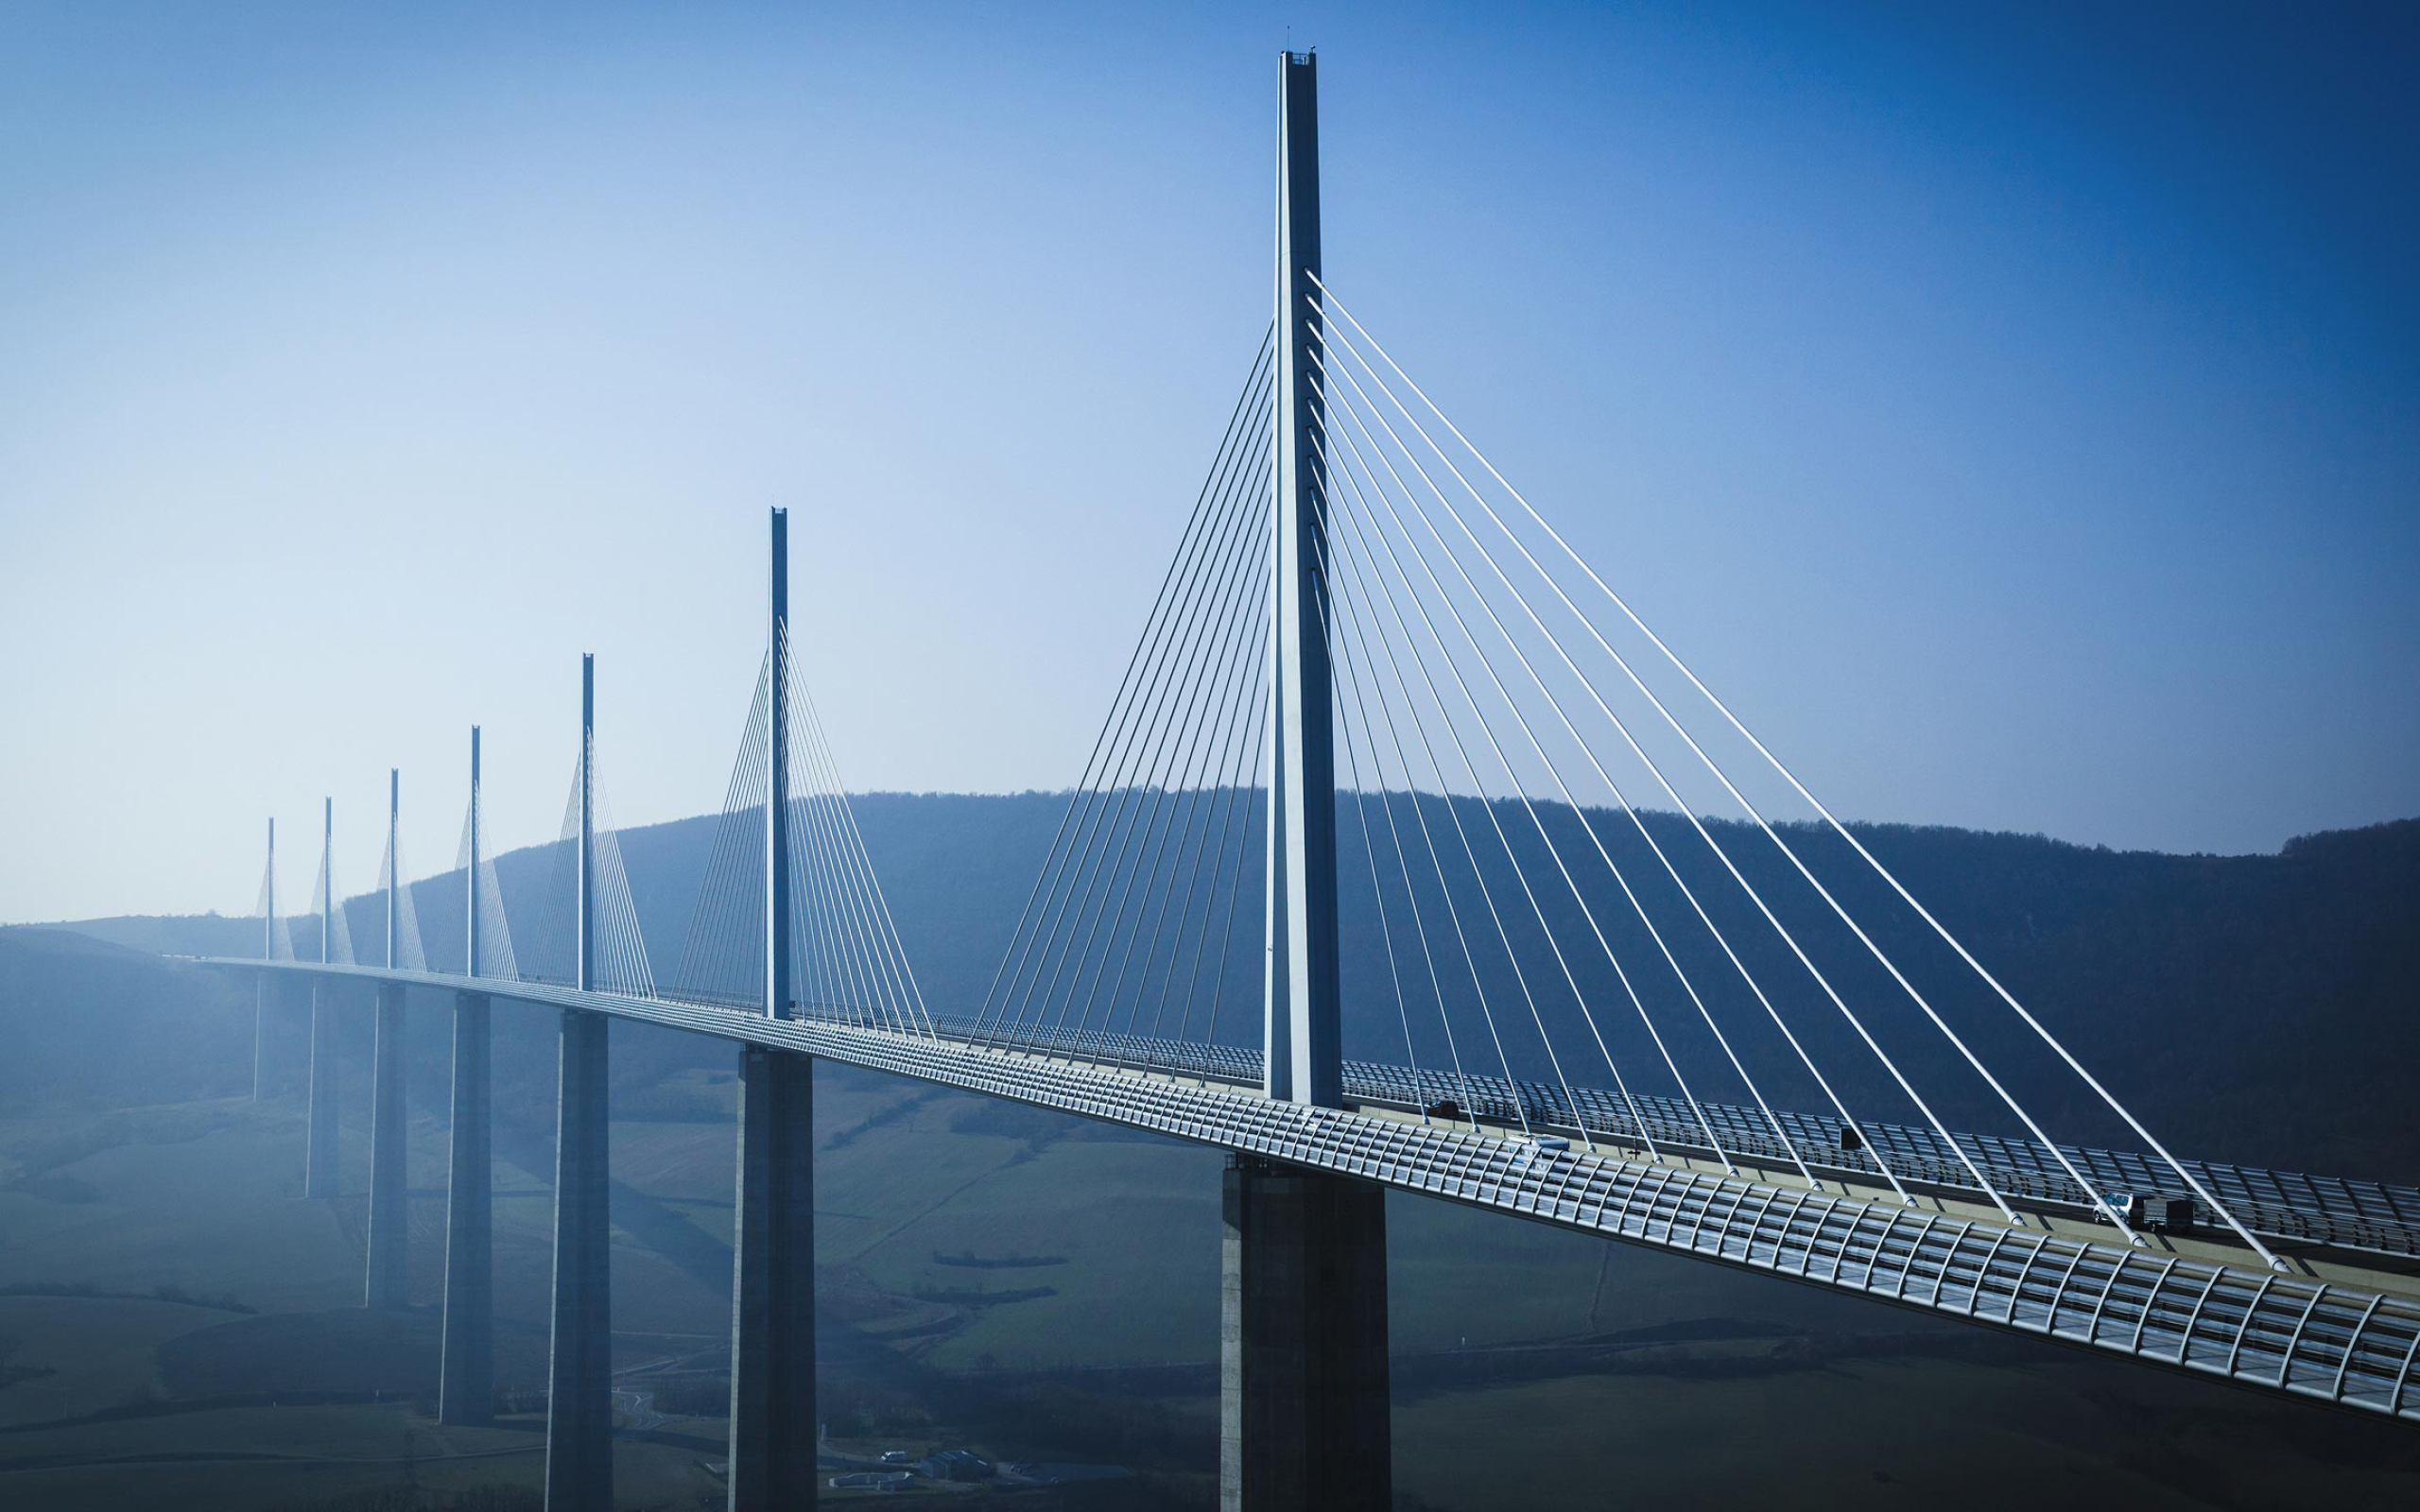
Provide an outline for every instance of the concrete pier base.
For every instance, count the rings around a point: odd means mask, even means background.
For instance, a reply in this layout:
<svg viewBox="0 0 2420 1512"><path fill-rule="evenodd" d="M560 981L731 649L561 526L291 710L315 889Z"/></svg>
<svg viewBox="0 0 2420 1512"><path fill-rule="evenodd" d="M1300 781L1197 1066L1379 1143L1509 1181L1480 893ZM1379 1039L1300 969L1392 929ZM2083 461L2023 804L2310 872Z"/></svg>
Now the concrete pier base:
<svg viewBox="0 0 2420 1512"><path fill-rule="evenodd" d="M613 1506L613 1474L607 1079L607 1021L603 1016L566 1008L562 1011L550 1370L544 1503L549 1512L605 1512Z"/></svg>
<svg viewBox="0 0 2420 1512"><path fill-rule="evenodd" d="M334 983L315 979L311 986L304 1197L331 1197L337 1194L338 1128L336 1074Z"/></svg>
<svg viewBox="0 0 2420 1512"><path fill-rule="evenodd" d="M464 991L455 997L448 1194L439 1408L441 1423L481 1424L493 1416L491 1054L490 1002L487 994Z"/></svg>
<svg viewBox="0 0 2420 1512"><path fill-rule="evenodd" d="M405 988L396 984L378 985L374 1023L371 1184L367 1224L364 1306L391 1311L407 1305L407 1194L406 1165Z"/></svg>
<svg viewBox="0 0 2420 1512"><path fill-rule="evenodd" d="M728 1501L730 1512L765 1512L814 1504L817 1453L812 1131L812 1060L807 1057L751 1046L739 1055L740 1095L735 1211Z"/></svg>
<svg viewBox="0 0 2420 1512"><path fill-rule="evenodd" d="M1374 1185L1239 1155L1230 1156L1223 1185L1220 1506L1230 1512L1317 1507L1340 1512L1384 1512L1392 1502L1384 1193Z"/></svg>

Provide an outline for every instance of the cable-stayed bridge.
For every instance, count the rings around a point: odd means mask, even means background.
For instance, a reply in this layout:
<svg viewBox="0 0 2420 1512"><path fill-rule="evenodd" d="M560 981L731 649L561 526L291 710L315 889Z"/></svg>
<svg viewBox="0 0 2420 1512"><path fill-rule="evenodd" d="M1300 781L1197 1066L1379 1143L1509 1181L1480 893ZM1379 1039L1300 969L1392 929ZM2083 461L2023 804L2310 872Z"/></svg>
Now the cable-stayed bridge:
<svg viewBox="0 0 2420 1512"><path fill-rule="evenodd" d="M767 642L697 897L678 941L644 930L604 794L593 662L582 659L582 721L547 885L508 910L481 810L478 730L451 905L459 947L430 952L396 842L394 778L372 938L357 936L337 887L330 807L308 915L280 913L272 842L261 886L262 956L216 963L258 977L263 1013L285 981L308 982L314 1021L305 1195L334 1194L337 1131L330 1024L366 987L377 1013L366 1304L403 1302L403 1018L407 988L451 992L455 1027L441 1417L473 1422L493 1413L488 1040L496 999L560 1014L561 1070L546 1493L553 1507L611 1504L606 1024L627 1019L734 1040L741 1063L729 1502L756 1508L811 1502L816 1482L809 1066L814 1056L1159 1132L1225 1149L1222 1495L1232 1506L1388 1504L1385 1189L1422 1194L2337 1406L2420 1420L2420 1190L2206 1162L2171 1151L2097 1067L2089 1034L2060 1034L1806 787L1451 421L1322 277L1313 60L1282 59L1274 305L1125 673L983 996L928 1004L856 820L788 621L786 515L773 513Z"/></svg>

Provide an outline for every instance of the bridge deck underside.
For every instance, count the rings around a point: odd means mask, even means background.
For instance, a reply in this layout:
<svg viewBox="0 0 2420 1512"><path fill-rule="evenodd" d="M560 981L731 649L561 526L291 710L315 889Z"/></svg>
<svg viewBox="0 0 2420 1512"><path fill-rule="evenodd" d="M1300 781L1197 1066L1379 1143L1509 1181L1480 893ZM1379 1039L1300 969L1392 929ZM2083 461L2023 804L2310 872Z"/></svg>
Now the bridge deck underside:
<svg viewBox="0 0 2420 1512"><path fill-rule="evenodd" d="M2178 1254L2129 1249L2035 1228L1579 1150L1547 1151L1494 1131L1277 1103L1240 1088L1177 1081L1166 1065L1077 1065L1029 1050L994 1048L828 1018L776 1020L723 1006L479 978L475 986L495 998L576 1008L799 1052L1372 1180L1390 1187L1750 1269L2301 1398L2420 1421L2420 1301L2294 1275L2254 1271ZM455 991L467 979L440 973L251 960L214 960L211 965L334 974Z"/></svg>

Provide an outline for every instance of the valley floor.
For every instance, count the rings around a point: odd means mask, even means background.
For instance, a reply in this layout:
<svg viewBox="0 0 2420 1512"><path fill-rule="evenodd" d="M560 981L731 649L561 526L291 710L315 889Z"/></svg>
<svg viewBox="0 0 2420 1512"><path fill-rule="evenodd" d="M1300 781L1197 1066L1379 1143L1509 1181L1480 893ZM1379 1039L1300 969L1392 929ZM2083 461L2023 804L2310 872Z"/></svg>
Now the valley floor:
<svg viewBox="0 0 2420 1512"><path fill-rule="evenodd" d="M2405 1427L2297 1407L1756 1278L1400 1198L1390 1202L1396 1486L1412 1508L1803 1505L2238 1507L2420 1504L2420 1436ZM511 1118L497 1139L498 1375L511 1411L493 1429L441 1429L431 1418L446 1132L440 1118L417 1114L411 1153L413 1308L386 1315L360 1310L362 1199L302 1200L300 1102L286 1098L26 1113L0 1120L0 1505L51 1508L339 1508L527 1505L541 1478L549 1141L543 1115ZM994 1459L1113 1467L1126 1478L1020 1493L1019 1505L1207 1507L1216 1492L1217 1156L867 1074L821 1069L816 1090L821 1408L836 1456L964 1446ZM718 1505L732 1149L728 1074L689 1068L632 1100L666 1116L614 1124L619 1502L628 1507ZM347 1126L346 1190L366 1184L366 1141Z"/></svg>

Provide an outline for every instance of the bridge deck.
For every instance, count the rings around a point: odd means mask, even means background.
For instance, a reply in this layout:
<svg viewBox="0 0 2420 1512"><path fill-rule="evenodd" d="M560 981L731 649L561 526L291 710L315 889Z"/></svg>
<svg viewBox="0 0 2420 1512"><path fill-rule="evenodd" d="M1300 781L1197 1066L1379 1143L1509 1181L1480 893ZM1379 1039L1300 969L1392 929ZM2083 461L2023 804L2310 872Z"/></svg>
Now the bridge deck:
<svg viewBox="0 0 2420 1512"><path fill-rule="evenodd" d="M1584 1086L1564 1091L1550 1084L1350 1060L1342 1069L1346 1095L1357 1103L1416 1110L1449 1100L1483 1121L1563 1129L1637 1148L1720 1160L1706 1133L1736 1161L1796 1173L1798 1160L1825 1176L1886 1190L1882 1161L1905 1182L1985 1198L1947 1143L1931 1130L1875 1122L1859 1125L1875 1148L1843 1149L1841 1120L1831 1116L1777 1110L1784 1142L1755 1108L1634 1093L1646 1130L1615 1092ZM2420 1189L2187 1160L2186 1166L2263 1240L2420 1259ZM1050 1051L1099 1063L1211 1077L1240 1087L1260 1085L1262 1057L1256 1048L1102 1033L1028 1029L1011 1041L1014 1047ZM2092 1212L2093 1200L2040 1145L1963 1132L1959 1145L1998 1191L2019 1205ZM2142 1153L2062 1145L2061 1150L2106 1198L2151 1193L2193 1200L2196 1225L2215 1228L2220 1220L2166 1166ZM935 1025L945 1036L984 1043L984 1025L943 1016ZM833 1012L819 1017L859 1022L861 1015Z"/></svg>
<svg viewBox="0 0 2420 1512"><path fill-rule="evenodd" d="M1419 1122L1392 1108L1322 1110L1274 1101L1231 1082L1215 1085L1164 1066L1077 1065L1056 1050L998 1048L828 1019L774 1020L733 1007L593 992L539 983L311 963L210 958L210 965L386 981L587 1011L803 1053L1376 1181L1386 1186L1729 1264L2309 1400L2420 1421L2420 1306L2407 1279L2383 1271L2322 1270L2308 1258L2290 1255L2290 1274L2237 1265L2224 1246L2151 1237L2152 1247L2129 1250L2072 1230L2075 1220L2014 1228L1953 1197L1928 1194L1910 1206L1814 1189L1794 1180L1742 1178L1669 1156L1660 1164L1581 1149L1546 1151L1502 1128Z"/></svg>

